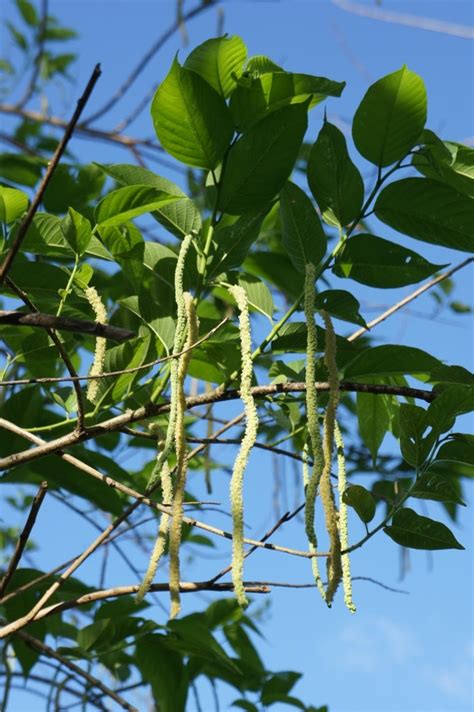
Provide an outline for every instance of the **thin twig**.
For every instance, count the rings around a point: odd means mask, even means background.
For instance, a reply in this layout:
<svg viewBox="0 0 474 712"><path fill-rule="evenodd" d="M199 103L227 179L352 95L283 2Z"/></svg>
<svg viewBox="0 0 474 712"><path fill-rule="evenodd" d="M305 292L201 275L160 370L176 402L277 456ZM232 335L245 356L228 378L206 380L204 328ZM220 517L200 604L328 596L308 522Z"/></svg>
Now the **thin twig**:
<svg viewBox="0 0 474 712"><path fill-rule="evenodd" d="M67 126L64 134L58 145L29 208L25 217L19 227L3 263L0 267L0 284L2 284L25 237L28 229L41 202L44 194L51 178L72 135L83 109L87 102L101 73L100 65L96 64L84 92L78 101L77 106L73 115Z"/></svg>
<svg viewBox="0 0 474 712"><path fill-rule="evenodd" d="M47 482L42 482L36 495L32 503L28 517L24 527L18 538L14 551L7 569L3 577L0 582L0 598L4 594L13 575L19 563L40 509L47 491L48 486Z"/></svg>
<svg viewBox="0 0 474 712"><path fill-rule="evenodd" d="M97 336L116 341L121 342L128 340L137 336L134 332L124 329L96 322L91 322L67 317L63 317L37 312L30 314L26 314L22 312L13 310L0 310L0 324L14 325L36 327L47 329L52 329Z"/></svg>
<svg viewBox="0 0 474 712"><path fill-rule="evenodd" d="M73 672L75 675L85 679L89 684L101 690L102 693L113 700L123 708L129 712L139 712L136 708L128 703L125 699L108 687L100 680L84 670L80 667L60 654L48 645L27 633L23 631L17 631L16 635L28 645L42 654L54 659Z"/></svg>
<svg viewBox="0 0 474 712"><path fill-rule="evenodd" d="M451 276L466 266L474 261L474 257L469 257L458 265L434 278L426 283L385 311L375 319L368 323L366 327L362 327L347 338L348 342L353 342L368 331L391 316L394 313L398 311L422 294L433 287Z"/></svg>
<svg viewBox="0 0 474 712"><path fill-rule="evenodd" d="M433 18L407 14L392 11L346 0L331 0L333 4L341 9L354 14L372 19L390 23L402 25L413 28L430 31L453 36L465 39L474 39L474 29L468 26L439 20Z"/></svg>
<svg viewBox="0 0 474 712"><path fill-rule="evenodd" d="M148 64L167 41L180 27L181 21L178 17L163 34L158 39L146 53L135 68L125 80L112 97L98 110L93 114L86 118L83 123L86 125L100 118L112 108L127 92ZM191 19L195 16L212 6L216 0L210 0L205 3L201 3L184 15L182 19L186 21Z"/></svg>
<svg viewBox="0 0 474 712"><path fill-rule="evenodd" d="M116 431L131 423L137 422L169 412L169 403L161 405L150 403L133 411L124 413L92 426L81 432L73 431L52 441L46 443L35 448L16 453L0 459L0 469L8 469L44 456L107 433ZM401 386L357 383L341 381L339 390L347 392L362 392L380 395L385 394L416 398L429 402L434 401L437 392ZM306 384L301 381L252 387L251 391L254 397L259 398L281 395L287 393L302 392L306 391ZM223 391L219 388L209 394L203 394L186 398L186 408L240 399L240 390ZM325 392L331 390L328 382L319 382L315 384L318 391Z"/></svg>
<svg viewBox="0 0 474 712"><path fill-rule="evenodd" d="M223 326L228 322L229 317L226 317L193 344L176 354L172 354L154 360L136 367L108 372L93 376L80 376L80 375L60 377L39 377L27 379L17 379L0 382L0 387L5 386L28 385L43 383L72 382L102 379L127 374L134 373L151 368L167 361L178 358L185 353L194 349L209 339ZM108 325L99 324L94 322L93 325L103 327ZM109 329L113 328L117 331L126 331L112 327L108 327ZM95 333L101 335L100 331Z"/></svg>
<svg viewBox="0 0 474 712"><path fill-rule="evenodd" d="M35 91L44 52L44 47L48 16L48 0L42 0L41 5L41 17L38 29L38 47L36 56L34 61L32 74L30 80L23 96L17 103L17 108L22 108L29 100Z"/></svg>
<svg viewBox="0 0 474 712"><path fill-rule="evenodd" d="M60 338L53 329L47 328L47 333L53 342L71 378L76 378L77 374L67 351ZM83 394L79 383L76 381L72 384L76 395L77 418L76 432L81 432L84 430L85 416L86 411ZM16 285L10 277L6 277L6 283L34 314L38 313L38 310L26 292Z"/></svg>

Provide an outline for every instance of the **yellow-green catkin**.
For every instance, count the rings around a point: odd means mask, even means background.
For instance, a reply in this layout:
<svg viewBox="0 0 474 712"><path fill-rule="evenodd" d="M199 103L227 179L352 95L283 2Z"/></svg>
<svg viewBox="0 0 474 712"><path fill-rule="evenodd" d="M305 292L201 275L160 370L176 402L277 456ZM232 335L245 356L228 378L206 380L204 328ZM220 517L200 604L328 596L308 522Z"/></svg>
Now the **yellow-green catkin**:
<svg viewBox="0 0 474 712"><path fill-rule="evenodd" d="M339 521L340 543L343 551L349 547L348 532L348 519L347 506L343 499L343 495L346 487L346 470L345 463L344 444L341 431L336 420L335 425L335 441L337 449L338 475L339 509ZM350 566L349 554L341 554L342 568L342 575L345 605L352 613L356 613L356 607L352 598L352 584Z"/></svg>
<svg viewBox="0 0 474 712"><path fill-rule="evenodd" d="M177 410L178 388L178 373L179 365L178 358L171 359L170 370L170 406L168 423L165 440L158 454L156 462L149 479L147 489L153 486L163 475L163 471L168 459L174 441ZM175 273L175 297L177 308L177 316L173 349L173 353L179 353L182 347L186 328L186 310L184 294L184 274L185 260L194 235L190 234L184 237L178 256ZM162 552L157 557L156 550L160 550L158 539L162 539L159 529L156 543L146 572L135 599L137 603L141 602L152 584ZM173 502L173 494L172 489L167 497L167 503ZM161 518L169 516L163 513ZM165 528L168 529L168 521Z"/></svg>
<svg viewBox="0 0 474 712"><path fill-rule="evenodd" d="M315 318L315 266L310 263L306 265L304 292L304 310L307 328L306 369L306 405L308 433L313 456L313 466L310 474L304 470L305 498L305 528L310 550L313 554L317 549L317 539L315 527L315 505L318 486L324 466L324 460L319 422L318 407L318 396L316 387L315 360L317 352L317 330ZM324 587L319 572L318 558L312 556L312 568L316 584L322 596L325 597Z"/></svg>
<svg viewBox="0 0 474 712"><path fill-rule="evenodd" d="M334 438L337 406L339 401L339 379L336 358L336 341L335 334L331 319L325 311L321 311L326 331L325 340L325 362L328 373L329 389L329 400L324 417L323 436L324 467L320 482L320 493L326 520L326 525L330 542L330 555L327 561L327 568L328 582L326 592L326 602L330 606L342 576L341 549L338 521L338 514L331 484L331 467L334 444Z"/></svg>
<svg viewBox="0 0 474 712"><path fill-rule="evenodd" d="M85 291L86 298L94 312L96 322L102 324L107 324L107 313L104 305L97 291L94 287L87 287ZM94 359L88 376L100 376L104 370L104 366L106 350L106 339L103 337L97 337L96 341ZM99 379L93 379L88 382L86 394L87 399L92 403L95 403L99 392Z"/></svg>
<svg viewBox="0 0 474 712"><path fill-rule="evenodd" d="M233 468L230 486L230 496L232 512L233 526L232 555L232 577L235 594L239 605L244 607L248 604L243 583L244 546L243 489L243 479L250 452L257 438L258 424L258 414L251 388L253 369L250 322L248 301L246 293L242 286L229 286L229 291L236 301L239 311L239 321L241 352L241 369L240 388L241 398L245 407L246 428Z"/></svg>
<svg viewBox="0 0 474 712"><path fill-rule="evenodd" d="M172 509L172 522L170 530L170 542L169 546L170 564L170 572L169 577L171 601L170 619L176 617L180 610L180 593L179 589L180 577L180 568L179 553L182 531L183 503L185 492L187 469L187 462L185 422L185 416L186 404L184 388L184 384L192 351L188 349L179 359L177 384L178 388L176 403L175 447L176 457L176 484ZM192 294L184 293L184 301L188 327L188 333L186 343L186 349L192 346L198 339L199 324L195 309Z"/></svg>
<svg viewBox="0 0 474 712"><path fill-rule="evenodd" d="M326 595L324 585L320 575L318 557L314 555L311 559L312 572L315 582L320 593L324 600ZM305 489L307 488L310 478L310 474L308 460L309 459L308 452L308 444L305 442L303 449L303 481ZM310 553L316 554L316 547L310 540L308 543Z"/></svg>

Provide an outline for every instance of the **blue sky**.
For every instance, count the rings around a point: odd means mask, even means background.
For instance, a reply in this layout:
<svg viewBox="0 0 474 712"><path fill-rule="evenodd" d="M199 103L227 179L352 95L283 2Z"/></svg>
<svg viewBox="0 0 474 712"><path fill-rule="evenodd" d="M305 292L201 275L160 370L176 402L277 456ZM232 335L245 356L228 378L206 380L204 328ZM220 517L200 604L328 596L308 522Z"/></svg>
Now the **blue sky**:
<svg viewBox="0 0 474 712"><path fill-rule="evenodd" d="M474 661L472 552L473 536L472 511L463 510L454 532L466 547L466 552L410 552L410 567L403 581L399 582L399 548L381 534L352 556L353 576L371 576L389 585L409 590L409 595L392 594L364 580L353 584L358 613L351 617L339 598L332 610L327 610L314 591L273 590L270 611L263 611L265 640L258 647L269 669L294 669L305 674L294 692L309 704L329 704L330 712L468 712L474 708L471 671ZM424 78L430 100L427 126L448 140L474 142L473 43L469 40L359 17L342 9L329 0L235 2L224 3L224 31L242 36L252 54L266 54L287 69L348 81L341 99L326 102L328 118L350 132L350 120L369 83L405 64ZM80 56L75 83L58 102L67 117L95 62L100 61L104 72L86 112L93 113L117 87L174 17L174 2L150 0L50 0L51 11L80 33L75 46ZM440 322L430 320L435 303L429 294L378 328L373 338L425 348L443 360L473 368L471 318L444 313ZM69 535L58 538L54 532L54 562L68 558L90 542L93 533L51 501L45 505L36 530L37 541L53 540L50 522ZM271 525L273 480L271 460L255 452L247 472L248 522L259 522L250 532L255 538ZM381 8L466 25L473 24L473 4L468 0L383 0ZM174 37L151 63L124 100L98 124L108 129L130 111L154 82L162 80L179 45L179 38ZM311 581L307 563L261 551L248 560L246 578ZM128 162L130 157L113 147L76 139L72 146L84 160ZM409 292L410 288L377 293L377 302L369 289L356 291L369 319ZM217 16L213 9L188 24L189 48L216 34ZM408 240L403 242L433 262L457 264L463 254ZM455 300L472 303L472 266L456 278ZM294 522L276 536L275 542L302 546L301 522ZM210 560L186 571L185 579L202 578L213 572L222 562ZM146 110L129 130L129 134L152 135L151 121ZM314 110L307 137L315 139L321 122L322 109ZM415 509L436 519L443 519L441 508L434 502ZM111 557L111 582L124 583L122 565ZM294 471L287 464L282 471L292 504ZM226 501L226 476L216 480L216 498ZM238 695L231 690L222 691L222 709ZM185 612L201 605L201 600L187 598ZM92 578L98 560L94 559L83 568ZM369 164L357 161L365 177L372 176ZM353 520L352 539L358 539L362 528ZM466 487L467 501L473 506L472 487ZM17 710L31 710L27 703L19 700ZM350 333L346 325L339 323L340 333ZM360 4L373 9L375 2L368 0ZM463 422L463 428L472 430L472 420ZM267 601L256 599L253 606L262 606ZM213 521L228 525L227 520L213 517ZM388 439L384 446L389 453L393 446ZM188 712L196 712L191 699ZM163 169L162 174L177 179Z"/></svg>

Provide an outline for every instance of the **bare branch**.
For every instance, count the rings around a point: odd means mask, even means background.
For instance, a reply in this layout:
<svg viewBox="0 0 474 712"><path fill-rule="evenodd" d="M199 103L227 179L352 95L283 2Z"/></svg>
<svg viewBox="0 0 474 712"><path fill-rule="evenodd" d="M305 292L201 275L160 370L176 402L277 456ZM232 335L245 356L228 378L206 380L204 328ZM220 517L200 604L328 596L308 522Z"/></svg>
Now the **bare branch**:
<svg viewBox="0 0 474 712"><path fill-rule="evenodd" d="M47 491L48 486L47 482L42 482L38 491L32 503L28 517L24 527L18 538L16 546L5 574L0 582L0 598L3 596L14 573L19 563L40 509Z"/></svg>
<svg viewBox="0 0 474 712"><path fill-rule="evenodd" d="M439 20L432 18L391 11L354 2L347 0L331 0L332 3L341 9L354 14L376 20L405 26L449 35L465 39L474 39L474 29L468 26Z"/></svg>
<svg viewBox="0 0 474 712"><path fill-rule="evenodd" d="M138 372L144 370L151 368L157 365L179 357L183 354L196 348L215 334L221 327L227 323L230 317L226 317L207 333L190 346L178 353L159 358L145 364L135 367L109 372L105 372L101 374L93 376L89 375L85 376L53 377L40 377L28 379L17 379L0 382L0 387L22 385L29 385L43 383L74 382L84 380L94 380ZM101 331L94 332L101 336L104 328L131 334L135 336L132 332L101 324L95 323L90 323L91 327L101 327ZM2 312L0 312L0 324L1 322L1 316ZM82 323L89 324L89 322L80 322ZM72 321L68 318L67 321Z"/></svg>
<svg viewBox="0 0 474 712"><path fill-rule="evenodd" d="M123 708L129 712L139 712L136 708L129 704L125 699L108 687L100 680L93 676L71 661L61 655L48 645L27 633L23 631L17 631L16 635L29 646L42 654L54 659L73 672L75 675L85 679L91 685L99 689L105 695L113 700Z"/></svg>
<svg viewBox="0 0 474 712"><path fill-rule="evenodd" d="M41 0L41 16L40 23L38 27L38 33L37 40L38 42L37 53L34 61L32 74L30 80L23 96L17 103L17 107L21 108L29 101L35 90L40 70L42 58L43 59L45 38L48 16L48 0Z"/></svg>
<svg viewBox="0 0 474 712"><path fill-rule="evenodd" d="M107 433L116 431L131 423L142 421L169 411L169 404L159 405L150 403L133 411L116 416L81 432L74 431L35 448L10 455L0 459L0 469L8 469L18 465L56 452L72 445L94 438ZM347 392L361 392L377 394L384 394L416 398L429 402L433 401L437 395L434 391L381 384L370 384L356 383L341 381L339 390ZM240 390L231 390L223 391L218 388L212 392L186 398L186 408L191 408L208 404L240 399ZM252 394L258 398L305 391L306 385L302 382L287 382L256 387L252 388ZM327 392L330 388L329 383L325 382L318 382L315 387L322 392Z"/></svg>
<svg viewBox="0 0 474 712"><path fill-rule="evenodd" d="M388 309L376 318L367 324L367 327L363 327L355 332L346 339L350 342L352 342L383 321L425 292L454 274L466 266L474 261L474 257L469 257L461 263L426 283Z"/></svg>
<svg viewBox="0 0 474 712"><path fill-rule="evenodd" d="M80 333L102 337L119 342L128 340L136 336L135 332L105 324L65 317L58 317L53 315L36 312L28 314L18 311L9 310L11 311L0 310L0 324L4 324L35 327Z"/></svg>
<svg viewBox="0 0 474 712"><path fill-rule="evenodd" d="M98 63L94 69L84 92L78 101L76 109L71 119L67 125L64 135L59 143L46 171L24 219L20 225L11 245L4 261L0 267L0 284L2 284L25 237L28 229L39 206L51 178L72 135L85 105L87 102L101 73L100 65Z"/></svg>
<svg viewBox="0 0 474 712"><path fill-rule="evenodd" d="M89 124L106 114L123 97L153 58L176 31L180 29L182 23L191 19L215 4L216 0L210 0L206 3L201 3L195 7L183 16L179 16L149 49L132 72L130 74L115 93L100 109L90 116L85 119L84 124Z"/></svg>

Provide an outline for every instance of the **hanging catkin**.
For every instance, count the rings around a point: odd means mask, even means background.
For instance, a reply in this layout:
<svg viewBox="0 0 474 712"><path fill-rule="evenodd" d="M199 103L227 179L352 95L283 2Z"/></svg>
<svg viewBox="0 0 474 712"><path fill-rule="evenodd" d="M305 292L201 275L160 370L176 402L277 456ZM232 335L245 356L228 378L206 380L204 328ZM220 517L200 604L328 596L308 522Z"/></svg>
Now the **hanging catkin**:
<svg viewBox="0 0 474 712"><path fill-rule="evenodd" d="M343 499L343 495L346 487L346 470L345 463L344 444L341 431L336 420L335 425L335 441L337 449L338 473L339 511L339 521L340 543L343 551L347 549L349 545L348 536L348 521L347 506ZM346 607L353 613L357 610L352 598L352 582L351 578L349 554L341 554L342 568L342 576L344 592L344 599Z"/></svg>
<svg viewBox="0 0 474 712"><path fill-rule="evenodd" d="M304 461L305 497L305 528L310 550L313 554L317 549L317 539L314 521L316 496L320 478L324 467L324 461L318 412L318 398L316 386L315 365L315 360L317 352L317 329L315 319L315 266L310 263L306 265L304 292L304 311L306 319L307 329L306 372L306 407L308 432L313 458L313 466L310 474L307 473L307 465ZM325 597L324 587L320 575L317 557L312 556L312 567L315 581L322 596Z"/></svg>
<svg viewBox="0 0 474 712"><path fill-rule="evenodd" d="M322 310L321 314L323 318L326 330L325 343L325 362L328 373L329 389L329 401L325 413L323 431L323 443L324 465L320 483L320 493L325 515L330 544L330 555L327 560L327 569L328 581L326 593L326 602L330 606L342 576L341 553L341 545L338 524L338 515L331 483L331 468L337 407L339 399L339 381L336 357L336 339L332 322L327 312Z"/></svg>
<svg viewBox="0 0 474 712"><path fill-rule="evenodd" d="M172 509L172 520L169 543L170 568L169 581L170 585L171 605L170 618L176 617L180 610L180 594L179 590L180 574L179 552L181 540L182 529L183 503L185 492L187 469L187 455L186 448L185 417L186 403L184 389L184 384L191 355L191 349L182 354L179 361L177 384L178 390L176 404L175 446L176 458L176 483ZM188 334L186 344L186 348L190 347L197 341L199 324L191 294L185 292L184 297L188 328Z"/></svg>
<svg viewBox="0 0 474 712"><path fill-rule="evenodd" d="M319 562L317 556L313 556L311 559L311 563L313 575L315 582L322 597L325 599L325 592L324 585L321 578L319 568ZM303 481L305 489L307 488L310 477L308 461L308 445L306 442L303 447ZM316 546L309 540L309 552L315 554L316 552Z"/></svg>
<svg viewBox="0 0 474 712"><path fill-rule="evenodd" d="M179 363L177 358L171 360L170 369L170 406L168 424L165 439L148 482L147 489L153 486L163 475L163 468L167 461L174 442L178 391L178 375ZM184 274L185 260L194 235L190 234L184 237L178 256L175 273L175 297L177 308L177 316L173 349L173 353L179 353L183 345L186 327L186 309L184 295ZM162 524L160 520L160 526L156 543L144 577L136 596L136 602L140 603L152 584L163 550L159 545L160 533ZM169 504L173 499L171 495ZM167 522L166 531L168 526Z"/></svg>
<svg viewBox="0 0 474 712"><path fill-rule="evenodd" d="M94 287L88 287L85 291L86 298L95 314L95 322L102 324L107 324L107 313L104 305L99 295ZM103 337L96 337L95 351L93 363L88 376L99 376L104 372L104 367L106 348L106 339ZM87 399L95 405L99 391L99 379L93 379L88 382L86 394Z"/></svg>
<svg viewBox="0 0 474 712"><path fill-rule="evenodd" d="M241 371L240 388L241 398L245 407L246 426L244 436L234 464L230 487L230 494L233 524L232 555L232 578L236 597L240 606L244 607L248 603L245 593L243 582L244 544L243 543L244 526L243 515L243 479L250 452L256 440L258 427L258 413L251 390L253 370L250 323L248 301L245 290L240 286L230 286L229 291L236 301L240 313L239 322L241 349Z"/></svg>

